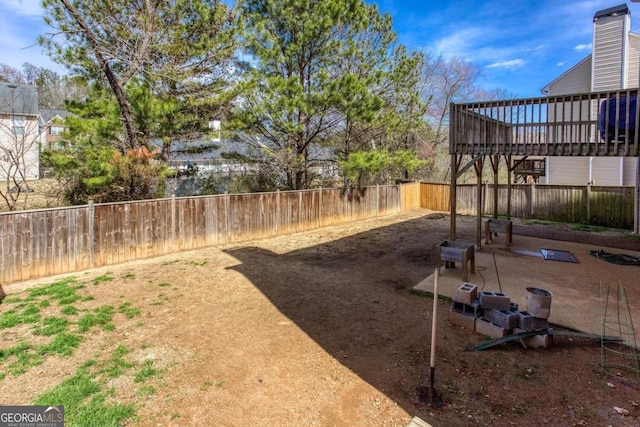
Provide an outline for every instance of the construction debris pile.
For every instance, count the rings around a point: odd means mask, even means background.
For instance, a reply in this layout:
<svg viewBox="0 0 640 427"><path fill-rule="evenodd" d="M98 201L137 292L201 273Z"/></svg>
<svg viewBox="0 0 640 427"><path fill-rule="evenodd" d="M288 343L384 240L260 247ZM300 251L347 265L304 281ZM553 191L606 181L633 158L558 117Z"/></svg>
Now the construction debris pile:
<svg viewBox="0 0 640 427"><path fill-rule="evenodd" d="M521 338L523 344L528 347L540 348L550 346L552 335L549 330L548 318L550 313L551 293L545 290L537 288L527 288L526 298L527 310L519 310L518 304L512 302L510 297L501 292L479 291L477 285L470 283L464 282L458 289L449 312L449 319L451 323L467 328L494 339L534 331L538 332Z"/></svg>

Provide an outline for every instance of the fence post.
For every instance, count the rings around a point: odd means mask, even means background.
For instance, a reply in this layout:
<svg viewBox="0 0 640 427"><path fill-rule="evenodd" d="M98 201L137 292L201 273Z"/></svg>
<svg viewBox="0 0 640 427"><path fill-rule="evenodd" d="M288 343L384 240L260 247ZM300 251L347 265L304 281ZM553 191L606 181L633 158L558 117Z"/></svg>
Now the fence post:
<svg viewBox="0 0 640 427"><path fill-rule="evenodd" d="M592 183L588 182L586 187L585 189L586 207L586 216L587 224L591 224L591 189Z"/></svg>
<svg viewBox="0 0 640 427"><path fill-rule="evenodd" d="M89 231L88 229L89 237L89 262L90 268L94 268L94 259L95 241L94 243L95 233L94 229L95 221L95 211L94 204L93 200L89 200L88 211L89 209Z"/></svg>
<svg viewBox="0 0 640 427"><path fill-rule="evenodd" d="M276 191L276 236L280 235L281 216L280 197L280 191L278 188Z"/></svg>
<svg viewBox="0 0 640 427"><path fill-rule="evenodd" d="M172 251L175 251L177 246L177 242L176 221L176 202L175 191L172 195L171 200L171 239Z"/></svg>
<svg viewBox="0 0 640 427"><path fill-rule="evenodd" d="M228 191L225 191L224 195L224 199L225 213L225 243L229 243L232 241L231 236L235 236L235 229L232 233L230 229L231 224L230 217L231 213L230 198Z"/></svg>
<svg viewBox="0 0 640 427"><path fill-rule="evenodd" d="M323 225L323 203L322 205L323 199L322 201L323 190L321 186L319 189L319 203L318 201L319 207L319 227L322 227Z"/></svg>
<svg viewBox="0 0 640 427"><path fill-rule="evenodd" d="M379 216L379 209L380 191L380 185L378 184L376 184L376 217Z"/></svg>
<svg viewBox="0 0 640 427"><path fill-rule="evenodd" d="M530 190L531 197L530 195L530 205L529 210L531 219L532 218L534 218L535 209L536 201L536 185L532 181L531 185Z"/></svg>

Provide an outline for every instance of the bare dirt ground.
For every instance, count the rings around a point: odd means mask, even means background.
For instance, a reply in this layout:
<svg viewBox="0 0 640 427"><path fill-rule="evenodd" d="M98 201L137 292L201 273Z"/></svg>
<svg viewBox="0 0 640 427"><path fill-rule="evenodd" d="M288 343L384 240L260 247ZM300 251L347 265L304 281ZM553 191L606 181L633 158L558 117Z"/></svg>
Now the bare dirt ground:
<svg viewBox="0 0 640 427"><path fill-rule="evenodd" d="M449 216L422 210L294 235L188 252L76 274L77 281L85 283L86 307L127 302L140 309L138 317L114 316L115 331L99 331L86 337L71 357L51 357L22 374L0 379L0 404L26 404L73 373L84 363L121 345L131 349L130 358L154 361L163 374L142 398L138 383L125 375L110 383L114 401L135 404L136 412L126 425L291 426L407 426L414 415L436 426L640 426L640 379L622 372L614 377L602 372L600 343L584 339L560 339L547 349L534 350L512 343L479 352L465 351L486 338L449 323L446 315L438 316L436 386L445 402L439 409L418 400L417 387L428 385L432 300L409 291L435 268L434 247L448 236ZM0 329L0 349L30 337L29 329ZM2 286L11 298L55 279L48 279ZM518 226L515 233L542 233L559 238L568 237L567 231L540 226ZM475 218L458 218L458 238L475 241ZM638 240L602 235L621 245L636 245ZM439 313L446 313L451 303L440 300ZM624 408L629 414L621 415L614 408ZM58 310L54 304L42 310Z"/></svg>

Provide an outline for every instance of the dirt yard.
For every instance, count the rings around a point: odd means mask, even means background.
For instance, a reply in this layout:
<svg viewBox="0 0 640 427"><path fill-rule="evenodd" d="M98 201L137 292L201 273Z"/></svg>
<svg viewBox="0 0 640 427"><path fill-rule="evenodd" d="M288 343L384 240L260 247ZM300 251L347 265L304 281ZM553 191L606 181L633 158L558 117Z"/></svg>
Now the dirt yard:
<svg viewBox="0 0 640 427"><path fill-rule="evenodd" d="M80 370L89 370L105 392L105 404L131 404L136 413L121 418L124 425L157 426L407 426L415 415L435 426L640 426L640 379L622 372L616 376L606 375L600 367L601 353L600 343L584 339L558 339L551 348L534 350L512 343L479 352L465 351L486 338L447 322L448 301L440 301L435 385L445 402L439 409L418 400L417 388L428 385L432 299L411 293L410 289L434 271L434 246L448 237L449 216L418 211L301 234L188 252L74 274L78 298L46 301L33 290L62 279L54 278L2 286L7 296L0 306L0 316L31 300L41 316L12 326L0 324L0 404L26 405ZM46 318L59 317L66 312L66 331L81 338L70 354L47 354L20 369L20 356L1 351L27 342L25 353L46 342ZM110 327L81 329L83 313L105 313L104 306L113 307ZM475 218L458 218L458 238L475 241ZM120 370L96 369L111 360ZM139 366L154 366L147 376L140 376ZM527 232L545 233L545 228L537 226ZM65 407L67 418L74 408Z"/></svg>

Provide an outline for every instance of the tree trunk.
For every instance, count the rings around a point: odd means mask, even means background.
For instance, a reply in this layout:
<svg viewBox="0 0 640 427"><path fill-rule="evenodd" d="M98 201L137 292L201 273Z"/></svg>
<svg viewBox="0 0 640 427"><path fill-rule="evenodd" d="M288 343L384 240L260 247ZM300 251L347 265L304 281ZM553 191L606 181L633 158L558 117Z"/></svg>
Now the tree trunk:
<svg viewBox="0 0 640 427"><path fill-rule="evenodd" d="M111 69L108 63L102 53L99 45L96 39L93 35L89 27L75 8L70 4L69 0L61 0L62 3L72 17L77 23L93 48L95 54L101 68L104 72L111 87L115 95L121 111L121 116L125 129L129 148L134 149L139 147L136 136L136 130L130 105L124 93L124 89Z"/></svg>

